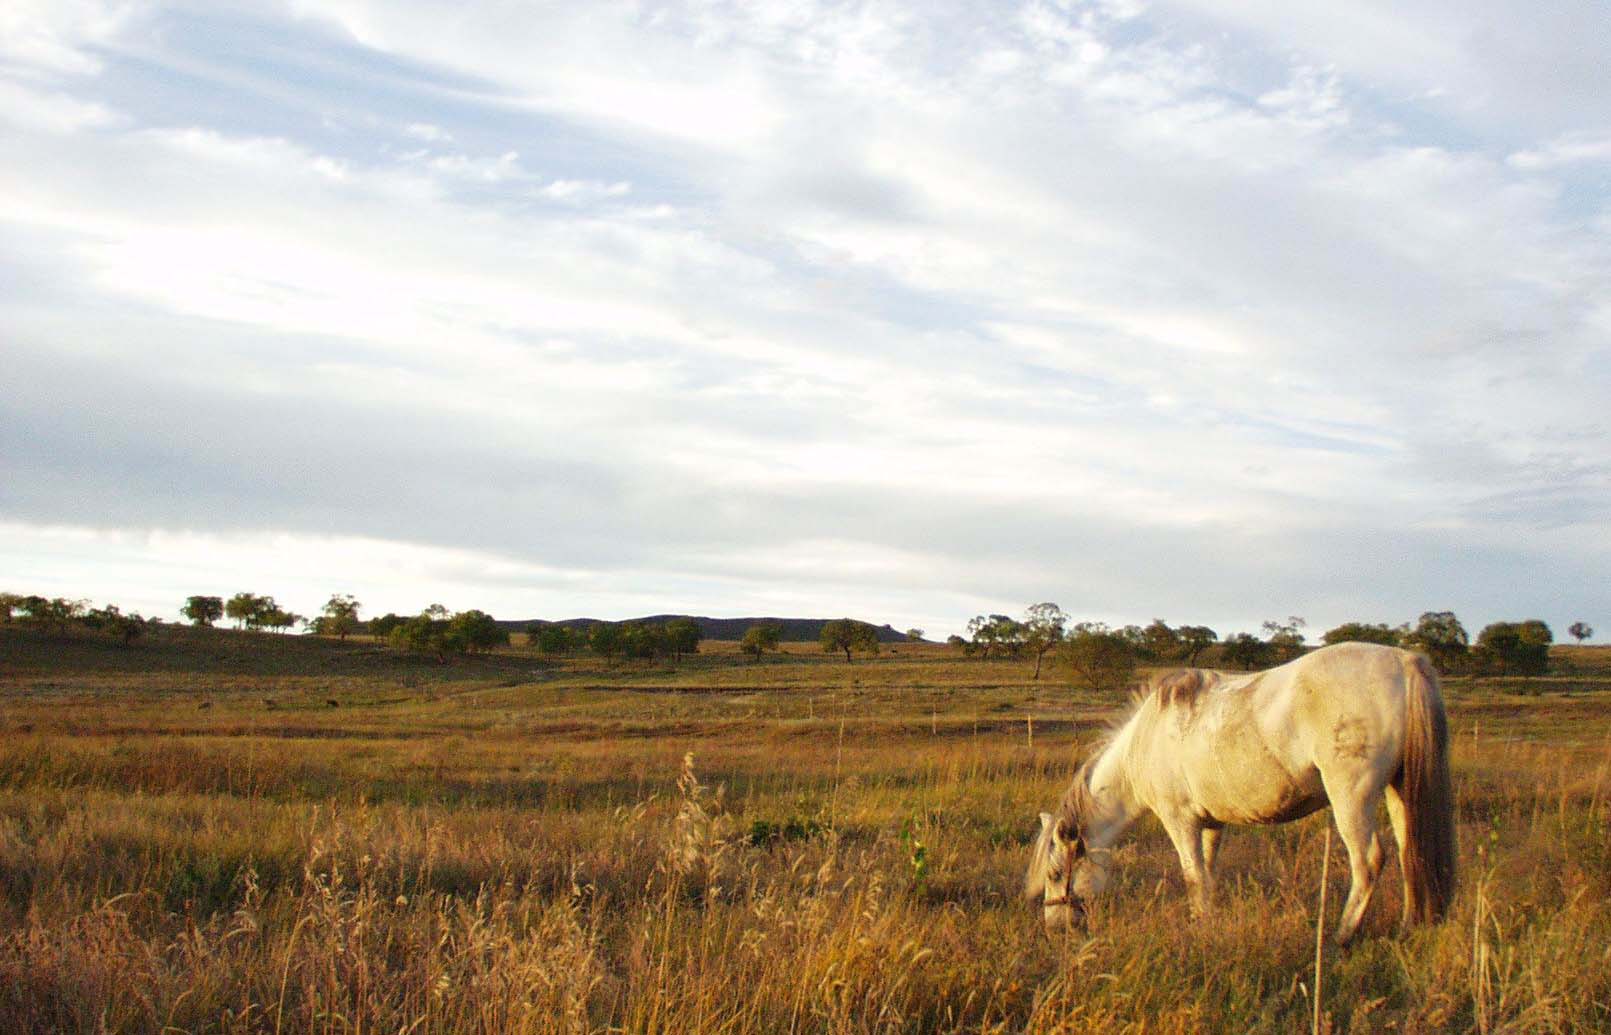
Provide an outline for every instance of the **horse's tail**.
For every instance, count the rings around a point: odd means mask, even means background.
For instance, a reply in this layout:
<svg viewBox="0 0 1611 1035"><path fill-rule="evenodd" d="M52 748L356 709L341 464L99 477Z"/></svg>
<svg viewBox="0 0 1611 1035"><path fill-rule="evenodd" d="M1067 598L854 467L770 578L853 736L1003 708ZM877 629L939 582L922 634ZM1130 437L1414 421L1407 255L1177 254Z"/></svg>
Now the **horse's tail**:
<svg viewBox="0 0 1611 1035"><path fill-rule="evenodd" d="M1407 831L1400 851L1406 891L1405 918L1423 923L1443 917L1454 894L1456 875L1454 804L1449 770L1447 722L1437 676L1424 656L1410 655L1404 661L1406 684L1406 716L1401 764L1394 785L1403 800Z"/></svg>

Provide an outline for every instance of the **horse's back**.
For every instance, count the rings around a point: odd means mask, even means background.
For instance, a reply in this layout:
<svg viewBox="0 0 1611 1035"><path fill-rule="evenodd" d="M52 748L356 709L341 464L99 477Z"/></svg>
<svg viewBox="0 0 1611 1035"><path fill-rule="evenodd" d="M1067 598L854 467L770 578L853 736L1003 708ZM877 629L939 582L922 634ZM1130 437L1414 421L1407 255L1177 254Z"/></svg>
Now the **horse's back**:
<svg viewBox="0 0 1611 1035"><path fill-rule="evenodd" d="M1402 752L1406 664L1416 656L1396 648L1350 643L1321 648L1279 667L1243 676L1227 676L1200 692L1185 708L1159 700L1159 717L1178 753L1181 783L1209 816L1227 823L1281 822L1324 805L1324 784L1335 779L1384 781Z"/></svg>

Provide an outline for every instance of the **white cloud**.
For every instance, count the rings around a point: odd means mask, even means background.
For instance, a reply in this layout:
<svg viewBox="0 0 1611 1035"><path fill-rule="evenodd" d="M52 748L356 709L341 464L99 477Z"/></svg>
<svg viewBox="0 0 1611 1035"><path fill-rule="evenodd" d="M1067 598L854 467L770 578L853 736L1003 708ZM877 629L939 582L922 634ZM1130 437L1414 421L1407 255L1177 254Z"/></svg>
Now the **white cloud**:
<svg viewBox="0 0 1611 1035"><path fill-rule="evenodd" d="M406 125L403 132L409 137L431 143L440 143L451 142L453 139L452 135L442 128L430 123L417 122Z"/></svg>
<svg viewBox="0 0 1611 1035"><path fill-rule="evenodd" d="M0 215L17 244L0 257L29 275L0 299L0 313L40 384L134 383L113 373L140 354L139 392L164 408L62 390L63 406L91 411L111 456L136 456L106 528L173 529L170 483L185 485L219 567L280 547L320 571L417 571L385 550L465 551L463 586L521 614L520 580L617 609L666 593L707 594L702 609L873 599L929 627L1014 600L1050 598L1094 613L1216 621L1301 608L1308 598L1397 620L1451 578L1465 601L1498 600L1541 561L1515 537L1574 549L1588 572L1611 573L1579 539L1604 502L1608 239L1564 201L1562 170L1601 157L1602 137L1544 127L1501 149L1439 137L1380 99L1417 80L1424 28L1369 13L1344 43L1272 44L1343 16L1329 8L1301 17L1259 5L1230 18L1234 41L1184 19L1159 32L1139 7L1021 4L1016 15L888 4L590 5L586 16L534 10L493 19L473 5L447 22L422 7L351 0L263 26L314 46L378 51L402 81L341 103L409 113L326 121L273 95L260 121L207 106L143 121L84 82L0 89L15 146L0 152ZM79 508L108 478L88 453L77 464L28 464L0 509L22 528L99 526ZM166 416L194 406L293 427L277 451L214 434L189 444ZM84 556L150 571L164 558L134 532L83 532ZM1476 76L1462 43L1444 40L1429 57L1457 91ZM369 545L320 546L321 535L381 524ZM310 422L341 430L358 455L322 449ZM1510 110L1478 137L1509 137ZM1469 574L1439 570L1470 554Z"/></svg>
<svg viewBox="0 0 1611 1035"><path fill-rule="evenodd" d="M1611 133L1593 132L1577 132L1563 135L1548 141L1538 148L1517 151L1507 156L1506 162L1516 168L1528 171L1546 171L1578 163L1597 163L1611 161Z"/></svg>
<svg viewBox="0 0 1611 1035"><path fill-rule="evenodd" d="M579 204L624 196L630 193L631 187L629 183L622 181L610 183L598 181L559 179L546 184L538 190L539 195L553 200Z"/></svg>
<svg viewBox="0 0 1611 1035"><path fill-rule="evenodd" d="M138 2L106 2L102 0L9 0L0 10L0 64L29 77L43 77L57 75L93 75L102 69L102 59L93 51L115 38L145 5Z"/></svg>
<svg viewBox="0 0 1611 1035"><path fill-rule="evenodd" d="M122 122L121 118L105 105L78 100L66 94L32 89L22 84L0 79L0 124L27 131L62 134L117 125Z"/></svg>

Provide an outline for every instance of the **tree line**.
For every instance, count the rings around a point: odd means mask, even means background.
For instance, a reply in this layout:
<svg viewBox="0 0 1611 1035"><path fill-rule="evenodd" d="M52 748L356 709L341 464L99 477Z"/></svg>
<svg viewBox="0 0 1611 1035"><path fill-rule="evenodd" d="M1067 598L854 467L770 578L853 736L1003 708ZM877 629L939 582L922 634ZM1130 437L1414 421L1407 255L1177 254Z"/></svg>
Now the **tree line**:
<svg viewBox="0 0 1611 1035"><path fill-rule="evenodd" d="M1289 661L1308 649L1303 617L1264 621L1261 635L1241 631L1222 638L1210 627L1154 620L1149 624L1112 627L1100 622L1075 622L1054 602L1031 604L1019 618L995 613L976 616L967 623L968 638L953 634L947 641L967 657L1033 660L1032 678L1038 680L1048 657L1068 670L1074 683L1094 688L1124 686L1140 664L1208 665L1252 671ZM343 639L365 633L401 649L443 657L508 645L511 634L487 613L474 609L454 613L437 603L410 617L391 613L363 621L360 602L349 594L332 594L316 617L305 618L279 606L273 596L242 592L227 598L196 594L186 599L179 612L196 627L208 627L227 618L240 630L285 632L300 623L307 633ZM1424 653L1445 674L1527 676L1547 673L1553 633L1540 619L1492 622L1473 639L1453 611L1424 612L1413 625L1350 621L1320 634L1320 643L1365 642L1405 647ZM565 656L585 651L605 659L679 659L698 650L703 637L698 623L689 617L660 622L599 622L580 627L538 621L526 629L530 645L542 656ZM57 633L77 628L102 633L129 645L162 621L107 605L96 609L84 600L0 593L0 622L20 621ZM878 628L869 623L845 618L825 622L819 638L820 649L852 661L855 654L876 655L880 650ZM781 649L782 627L772 622L749 626L739 644L740 651L756 661ZM1595 633L1586 622L1576 621L1567 632L1580 643ZM923 631L912 628L907 638L921 641Z"/></svg>
<svg viewBox="0 0 1611 1035"><path fill-rule="evenodd" d="M1139 664L1211 665L1244 670L1262 669L1294 659L1307 649L1304 618L1296 616L1265 621L1260 635L1239 631L1222 640L1214 629L1198 625L1171 626L1163 620L1114 628L1100 622L1071 623L1070 617L1054 602L1033 603L1019 619L1001 614L977 615L967 624L968 637L953 634L947 642L966 656L984 658L1025 658L1034 660L1033 679L1039 679L1044 659L1050 654L1069 670L1075 683L1095 690L1127 685ZM1397 646L1422 652L1445 674L1519 676L1546 674L1553 635L1547 623L1537 619L1489 623L1473 642L1454 612L1424 612L1414 625L1348 622L1322 633L1321 643L1365 642ZM1567 630L1580 643L1593 635L1594 629L1579 620Z"/></svg>

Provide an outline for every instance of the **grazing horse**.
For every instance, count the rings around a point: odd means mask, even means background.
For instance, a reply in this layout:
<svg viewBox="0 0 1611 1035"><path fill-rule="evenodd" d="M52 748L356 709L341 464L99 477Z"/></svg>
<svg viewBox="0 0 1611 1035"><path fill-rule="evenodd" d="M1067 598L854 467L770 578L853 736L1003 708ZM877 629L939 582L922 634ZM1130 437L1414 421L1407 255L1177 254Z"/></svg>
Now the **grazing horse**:
<svg viewBox="0 0 1611 1035"><path fill-rule="evenodd" d="M1266 824L1293 821L1329 805L1350 860L1352 884L1334 937L1346 945L1360 926L1384 858L1376 827L1377 804L1383 797L1401 856L1405 923L1434 920L1444 915L1455 886L1453 803L1448 767L1446 717L1436 674L1423 656L1373 644L1346 643L1318 649L1280 667L1246 675L1187 670L1159 679L1126 721L1079 767L1055 817L1044 812L1026 882L1026 896L1041 897L1048 930L1063 928L1084 917L1084 899L1106 884L1108 849L1135 820L1150 809L1160 820L1179 856L1194 915L1206 913L1213 897L1212 867L1222 828L1231 824Z"/></svg>

